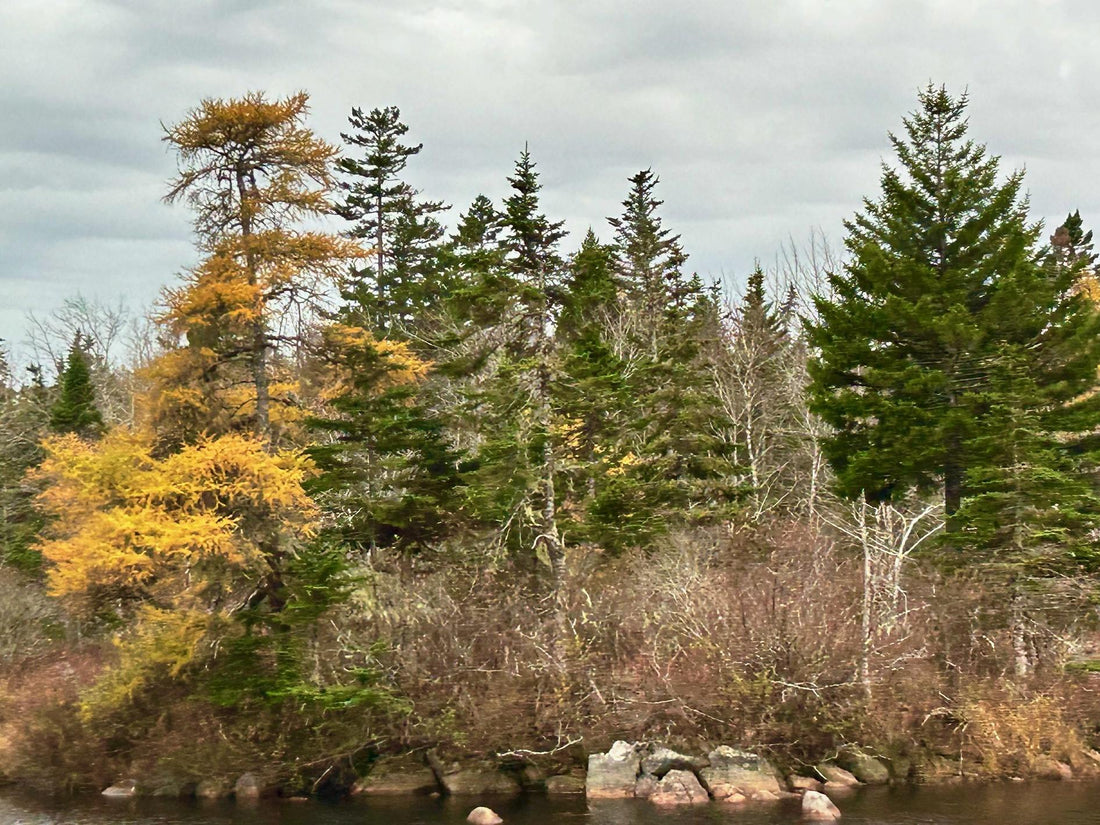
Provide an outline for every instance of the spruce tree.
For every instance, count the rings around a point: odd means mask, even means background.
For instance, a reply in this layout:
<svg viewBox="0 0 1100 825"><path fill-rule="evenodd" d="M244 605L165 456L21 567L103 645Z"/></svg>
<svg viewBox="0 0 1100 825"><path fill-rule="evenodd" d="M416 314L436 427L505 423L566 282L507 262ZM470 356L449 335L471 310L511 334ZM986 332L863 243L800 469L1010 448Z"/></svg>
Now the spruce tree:
<svg viewBox="0 0 1100 825"><path fill-rule="evenodd" d="M102 415L96 404L95 391L88 358L82 335L78 334L71 345L64 368L58 378L59 394L50 411L50 428L57 433L73 433L85 438L93 438L102 434L104 427Z"/></svg>
<svg viewBox="0 0 1100 825"><path fill-rule="evenodd" d="M371 328L392 335L421 319L422 313L448 291L447 274L440 261L440 247L445 231L436 216L448 208L441 202L425 200L401 176L410 158L421 152L422 144L411 145L401 142L409 127L401 121L398 107L375 108L366 114L354 107L348 121L356 131L340 134L347 145L364 150L361 158L343 157L336 164L346 177L341 185L347 194L337 213L355 224L348 234L372 247L373 265L353 271L344 298L368 314Z"/></svg>
<svg viewBox="0 0 1100 825"><path fill-rule="evenodd" d="M865 201L865 210L846 223L849 264L829 276L831 294L814 297L819 318L807 322L809 341L819 354L811 366L813 408L836 430L825 446L842 494L885 501L910 489L942 490L948 515L954 515L971 491L971 479L991 451L977 440L987 435L992 372L1006 351L1024 354L1035 387L1033 403L1048 411L1065 404L1094 383L1098 352L1096 315L1071 288L1075 276L1070 268L1043 265L1044 253L1036 247L1040 227L1028 223L1020 172L998 182L999 160L967 137L966 96L954 97L931 85L919 94L919 108L904 120L904 136L889 135L899 166L883 165L881 198Z"/></svg>

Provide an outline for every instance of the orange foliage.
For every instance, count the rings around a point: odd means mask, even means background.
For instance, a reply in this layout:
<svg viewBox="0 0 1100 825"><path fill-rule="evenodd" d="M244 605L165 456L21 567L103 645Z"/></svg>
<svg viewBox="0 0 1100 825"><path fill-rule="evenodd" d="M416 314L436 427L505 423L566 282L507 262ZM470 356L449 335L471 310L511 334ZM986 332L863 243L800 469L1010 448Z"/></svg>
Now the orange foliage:
<svg viewBox="0 0 1100 825"><path fill-rule="evenodd" d="M48 563L49 586L54 595L71 597L94 610L117 600L144 600L178 609L217 605L264 574L272 538L305 539L312 533L316 512L301 485L310 469L307 460L293 453L267 453L259 440L237 434L203 440L164 458L154 457L148 438L116 429L96 444L69 435L45 441L46 458L36 473L44 488L38 503L53 522L39 547Z"/></svg>

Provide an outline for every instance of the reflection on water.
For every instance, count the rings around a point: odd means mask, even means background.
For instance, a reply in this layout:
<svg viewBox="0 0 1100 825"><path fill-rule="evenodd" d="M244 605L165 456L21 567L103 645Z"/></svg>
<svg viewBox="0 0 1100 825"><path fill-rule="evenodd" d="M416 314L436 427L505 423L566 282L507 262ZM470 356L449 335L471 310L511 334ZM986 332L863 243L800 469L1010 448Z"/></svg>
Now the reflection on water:
<svg viewBox="0 0 1100 825"><path fill-rule="evenodd" d="M489 804L504 817L506 825L717 825L760 825L799 821L797 801L763 808L741 808L712 804L690 808L661 809L641 801L604 801L588 804L582 798L458 799L424 799L354 800L334 802L274 800L246 803L145 799L117 800L98 797L54 798L35 796L8 789L0 793L0 825L462 825L469 810L477 804ZM862 823L885 825L1096 825L1100 822L1100 783L1035 783L880 789L864 789L837 800L847 825Z"/></svg>

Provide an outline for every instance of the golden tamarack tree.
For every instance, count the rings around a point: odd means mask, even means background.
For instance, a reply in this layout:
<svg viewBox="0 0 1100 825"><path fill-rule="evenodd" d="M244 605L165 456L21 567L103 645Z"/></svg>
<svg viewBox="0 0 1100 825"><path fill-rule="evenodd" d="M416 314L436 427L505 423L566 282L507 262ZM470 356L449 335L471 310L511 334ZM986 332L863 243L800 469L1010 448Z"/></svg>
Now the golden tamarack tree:
<svg viewBox="0 0 1100 825"><path fill-rule="evenodd" d="M286 632L285 612L294 589L290 570L309 562L316 509L303 488L312 466L286 436L301 406L296 373L280 350L300 346L299 330L280 326L286 315L309 320L360 248L334 235L301 226L329 212L330 166L336 151L303 126L307 100L305 93L273 102L256 92L237 100L206 100L178 124L167 128L165 140L177 150L180 170L167 199L186 198L194 209L198 248L207 256L165 295L161 326L168 332L166 350L146 370L147 393L136 401L145 412L135 429L116 428L97 443L66 435L48 440L38 476L44 491L38 501L50 524L38 546L48 564L49 587L81 614L121 623L119 665L105 675L93 693L110 706L160 679L177 677L191 662L209 661L225 640L257 634L273 639Z"/></svg>
<svg viewBox="0 0 1100 825"><path fill-rule="evenodd" d="M330 171L338 151L304 126L308 97L302 92L282 100L268 101L262 93L250 93L237 100L205 100L180 123L166 128L164 139L178 153L179 171L165 200L185 199L193 208L197 242L206 259L185 275L183 285L166 293L162 324L185 346L167 355L158 366L155 420L176 430L184 441L203 432L223 432L250 427L259 438L275 443L299 399L294 379L285 368L279 354L302 344L302 323L308 323L337 285L350 260L365 254L356 244L332 234L301 228L301 224L331 213L334 182Z"/></svg>

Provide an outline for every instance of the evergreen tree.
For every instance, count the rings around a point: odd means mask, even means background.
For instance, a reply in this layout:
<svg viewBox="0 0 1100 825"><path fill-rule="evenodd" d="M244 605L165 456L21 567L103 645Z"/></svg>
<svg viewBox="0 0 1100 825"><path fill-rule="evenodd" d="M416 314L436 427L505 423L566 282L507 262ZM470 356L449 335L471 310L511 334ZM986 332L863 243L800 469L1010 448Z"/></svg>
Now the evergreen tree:
<svg viewBox="0 0 1100 825"><path fill-rule="evenodd" d="M606 446L607 473L589 508L591 528L602 535L602 542L616 548L646 543L673 524L703 521L729 516L741 494L740 474L733 462L733 446L721 436L728 423L718 399L707 353L718 339L719 315L716 303L697 276L686 277L681 270L686 260L677 236L664 228L658 209L662 202L653 195L658 178L648 169L630 178L631 188L621 217L609 220L615 231L615 285L623 291L624 305L610 323L611 345L623 362L622 373L629 376L627 391L635 410L616 444Z"/></svg>
<svg viewBox="0 0 1100 825"><path fill-rule="evenodd" d="M631 189L622 204L624 210L621 216L607 219L613 228L617 262L617 273L622 282L626 298L639 307L643 325L648 332L651 349L656 349L656 336L661 323L661 316L667 306L681 299L686 289L682 268L687 259L680 243L680 237L665 229L657 210L664 203L653 195L659 179L650 169L640 171L629 179Z"/></svg>
<svg viewBox="0 0 1100 825"><path fill-rule="evenodd" d="M332 519L333 532L346 546L365 554L384 546L413 551L428 546L457 522L461 506L459 456L447 443L441 420L422 405L418 388L428 367L416 359L403 344L388 344L360 334L343 337L332 350L329 364L345 376L345 389L330 402L331 414L310 419L311 429L327 438L307 450L320 471L308 488Z"/></svg>
<svg viewBox="0 0 1100 825"><path fill-rule="evenodd" d="M35 487L27 482L27 475L43 458L40 441L47 434L50 416L46 388L36 381L27 386L17 387L11 374L6 353L0 349L0 566L9 564L27 572L38 572L42 559L34 544L44 521L34 506Z"/></svg>
<svg viewBox="0 0 1100 825"><path fill-rule="evenodd" d="M71 345L64 368L58 378L59 396L50 409L50 429L58 433L73 433L86 438L98 437L104 430L103 418L96 404L95 393L89 362L82 336L78 334Z"/></svg>
<svg viewBox="0 0 1100 825"><path fill-rule="evenodd" d="M435 216L449 208L442 203L420 199L419 193L401 178L409 159L420 152L423 144L409 145L401 142L409 127L401 121L398 107L375 108L367 114L355 107L348 120L357 132L341 135L346 144L364 150L362 158L342 157L336 166L346 175L342 187L348 194L337 211L344 218L355 223L350 235L373 245L373 267L353 271L344 299L367 313L371 328L390 334L416 321L423 311L448 292L447 272L440 264L440 246L445 231Z"/></svg>
<svg viewBox="0 0 1100 825"><path fill-rule="evenodd" d="M592 521L589 508L603 487L615 453L613 447L622 442L623 432L633 414L633 401L628 392L627 364L616 354L607 334L607 324L618 312L619 286L614 270L614 249L599 242L590 228L579 249L570 260L557 329L561 366L553 387L555 416L560 423L562 450L561 464L563 509L569 518L567 526L577 537L607 544L604 526Z"/></svg>
<svg viewBox="0 0 1100 825"><path fill-rule="evenodd" d="M850 263L828 277L832 294L815 297L819 320L807 322L810 343L820 354L811 366L813 407L836 430L825 446L843 494L884 501L909 489L942 489L948 515L954 515L970 492L968 480L991 452L979 443L990 404L991 373L1006 350L1026 354L1038 406L1054 410L1093 384L1099 352L1096 315L1071 289L1075 276L1069 268L1044 266L1036 244L1039 228L1028 223L1019 172L998 183L998 159L967 137L966 100L930 86L919 94L919 109L904 120L905 136L890 136L900 168L883 167L881 197L846 224Z"/></svg>

